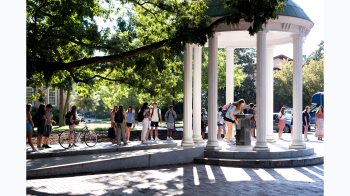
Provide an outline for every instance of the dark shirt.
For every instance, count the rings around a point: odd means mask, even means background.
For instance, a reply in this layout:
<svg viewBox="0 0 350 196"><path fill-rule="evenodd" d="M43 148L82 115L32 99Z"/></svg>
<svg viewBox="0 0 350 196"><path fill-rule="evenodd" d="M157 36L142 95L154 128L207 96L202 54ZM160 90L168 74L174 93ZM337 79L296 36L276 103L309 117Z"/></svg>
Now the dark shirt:
<svg viewBox="0 0 350 196"><path fill-rule="evenodd" d="M309 125L310 121L310 114L305 111L305 113L304 111L302 117L303 123L304 127L305 125ZM305 122L305 118L306 116L306 120Z"/></svg>

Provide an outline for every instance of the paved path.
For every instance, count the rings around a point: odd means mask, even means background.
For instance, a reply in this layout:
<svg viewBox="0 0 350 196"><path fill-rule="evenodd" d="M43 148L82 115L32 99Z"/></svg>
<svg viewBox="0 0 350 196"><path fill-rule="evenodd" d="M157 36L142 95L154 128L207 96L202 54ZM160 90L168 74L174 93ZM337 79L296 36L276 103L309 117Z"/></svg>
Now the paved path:
<svg viewBox="0 0 350 196"><path fill-rule="evenodd" d="M242 195L253 196L257 195L262 196L267 195L271 196L275 195L314 196L323 195L324 166L320 165L305 167L292 168L262 169L238 168L218 166L188 164L190 165L157 168L148 170L138 171L130 171L118 173L111 173L70 177L31 180L27 180L27 195L192 195Z"/></svg>
<svg viewBox="0 0 350 196"><path fill-rule="evenodd" d="M168 166L138 171L134 170L122 172L112 172L101 174L54 178L27 180L26 184L27 190L27 195L192 195L243 195L252 196L257 195L262 196L267 195L271 196L278 195L312 196L323 195L324 185L324 169L323 165L289 168L263 169L241 168L191 164L179 166ZM310 133L309 138L312 140L305 145L315 147L315 152L323 154L323 143L316 140ZM277 141L282 142L290 143L290 134L284 134L285 141Z"/></svg>

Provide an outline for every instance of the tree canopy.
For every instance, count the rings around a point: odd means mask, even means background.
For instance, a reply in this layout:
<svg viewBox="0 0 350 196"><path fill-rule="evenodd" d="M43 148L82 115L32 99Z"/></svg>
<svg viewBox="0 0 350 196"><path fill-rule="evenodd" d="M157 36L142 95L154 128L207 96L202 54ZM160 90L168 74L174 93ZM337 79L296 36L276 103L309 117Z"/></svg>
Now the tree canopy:
<svg viewBox="0 0 350 196"><path fill-rule="evenodd" d="M221 1L225 6L233 10L232 14L209 23L209 17L204 14L207 9L207 0L188 1L172 0L83 0L62 1L58 0L27 0L27 77L28 85L35 85L39 82L66 88L70 88L75 81L91 85L104 80L127 85L152 94L163 93L159 88L168 88L164 85L176 86L172 80L181 80L182 66L182 51L185 43L193 43L204 45L212 33L212 29L221 22L236 23L242 19L252 24L248 30L251 35L257 32L268 19L276 17L275 13L285 5L283 0L250 1L240 0ZM168 85L164 81L170 81ZM164 80L164 76L168 77Z"/></svg>

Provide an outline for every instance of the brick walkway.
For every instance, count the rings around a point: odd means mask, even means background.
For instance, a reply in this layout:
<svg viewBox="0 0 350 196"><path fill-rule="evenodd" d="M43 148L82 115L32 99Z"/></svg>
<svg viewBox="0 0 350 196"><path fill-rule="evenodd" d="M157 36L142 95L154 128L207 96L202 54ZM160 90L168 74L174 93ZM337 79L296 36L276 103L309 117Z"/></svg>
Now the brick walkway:
<svg viewBox="0 0 350 196"><path fill-rule="evenodd" d="M266 169L238 168L217 166L189 164L182 166L171 166L138 171L130 171L118 173L112 173L56 178L27 180L27 195L192 195L245 195L249 196L278 195L312 196L323 195L324 185L324 165L320 165L305 167Z"/></svg>

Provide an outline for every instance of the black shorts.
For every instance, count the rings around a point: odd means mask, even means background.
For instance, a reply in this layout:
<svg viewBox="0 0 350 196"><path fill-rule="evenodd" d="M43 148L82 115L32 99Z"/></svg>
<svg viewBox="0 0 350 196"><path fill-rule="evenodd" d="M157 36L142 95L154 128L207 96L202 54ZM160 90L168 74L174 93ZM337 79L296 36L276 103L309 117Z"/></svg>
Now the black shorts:
<svg viewBox="0 0 350 196"><path fill-rule="evenodd" d="M43 136L48 137L50 136L52 130L52 126L50 125L45 125L45 128L43 132Z"/></svg>
<svg viewBox="0 0 350 196"><path fill-rule="evenodd" d="M45 125L43 124L39 124L37 128L37 133L38 135L42 135L43 134L45 129Z"/></svg>
<svg viewBox="0 0 350 196"><path fill-rule="evenodd" d="M235 123L235 121L232 121L234 120L227 118L225 115L224 120L230 122Z"/></svg>
<svg viewBox="0 0 350 196"><path fill-rule="evenodd" d="M132 127L132 123L126 123L127 128L128 127Z"/></svg>
<svg viewBox="0 0 350 196"><path fill-rule="evenodd" d="M151 121L151 127L158 127L159 126L159 122L155 122Z"/></svg>

